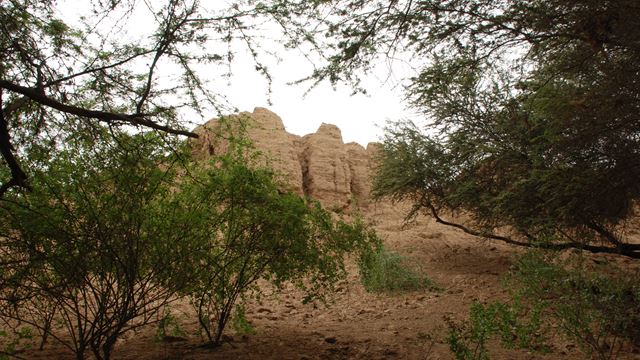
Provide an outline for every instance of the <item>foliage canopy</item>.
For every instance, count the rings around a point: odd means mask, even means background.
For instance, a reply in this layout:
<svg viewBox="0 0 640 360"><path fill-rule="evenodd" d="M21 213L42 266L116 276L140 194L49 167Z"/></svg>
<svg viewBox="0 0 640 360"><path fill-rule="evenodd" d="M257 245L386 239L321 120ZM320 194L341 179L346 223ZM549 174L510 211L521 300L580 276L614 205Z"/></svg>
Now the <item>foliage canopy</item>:
<svg viewBox="0 0 640 360"><path fill-rule="evenodd" d="M189 246L187 242L172 244L173 252L167 252L167 229L157 226L154 214L157 200L168 195L171 183L175 181L175 161L164 168L165 155L157 150L162 141L150 133L132 137L125 134L116 134L118 142L96 144L88 140L63 153L43 171L33 173L31 193L11 193L0 202L0 238L2 273L0 280L0 318L10 327L12 320L22 322L38 330L43 345L47 338L52 338L72 350L80 360L90 351L99 359L108 359L118 338L121 334L153 321L159 310L175 298L181 285L172 271L179 258L172 254L183 254Z"/></svg>
<svg viewBox="0 0 640 360"><path fill-rule="evenodd" d="M262 22L267 20L281 28L293 23L288 14L277 2L268 5L252 1L223 5L216 3L204 4L195 0L142 1L130 0L71 2L48 0L10 0L0 3L0 93L0 154L0 197L13 187L29 189L29 173L40 165L42 158L55 154L76 134L95 132L97 127L125 128L192 137L198 135L184 128L194 125L184 119L232 110L223 95L215 90L229 77L236 52L246 50L253 58L256 70L270 83L270 75L262 59L271 52L257 41ZM72 7L86 16L76 19L62 13ZM175 137L165 136L167 149L174 146ZM285 30L282 41L286 42L290 35Z"/></svg>
<svg viewBox="0 0 640 360"><path fill-rule="evenodd" d="M335 284L337 280L345 277L344 259L347 254L370 252L381 243L374 232L359 219L352 222L333 218L333 214L325 210L316 202L282 190L285 186L271 169L258 164L258 159L245 146L231 139L227 154L213 157L205 167L201 162L189 170L193 180L184 180L162 209L168 214L159 218L173 219L177 208L187 217L188 227L181 218L177 224L169 223L168 227L186 229L173 234L179 237L173 241L187 241L198 249L190 253L188 262L194 266L192 272L198 275L189 283L186 292L197 312L200 324L211 344L219 346L224 329L237 303L252 293L260 293L255 283L262 278L279 287L285 282L292 282L307 293L305 301L324 296Z"/></svg>
<svg viewBox="0 0 640 360"><path fill-rule="evenodd" d="M417 71L407 82L407 96L412 105L423 113L428 124L426 132L404 121L391 125L386 133L383 160L376 186L377 194L413 198L416 207L438 217L444 209L460 210L472 215L471 233L491 234L495 228L509 227L515 231L516 242L540 243L559 240L570 247L600 242L610 247L590 247L594 251L614 251L638 258L640 247L624 243L624 222L633 216L635 202L640 196L638 180L640 165L640 64L637 60L640 56L640 5L634 0L606 1L491 1L487 0L403 1L343 1L314 2L311 6L318 13L327 12L333 15L325 17L331 53L328 64L313 74L318 79L358 82L358 75L372 68L381 56L390 59L407 53L415 60Z"/></svg>

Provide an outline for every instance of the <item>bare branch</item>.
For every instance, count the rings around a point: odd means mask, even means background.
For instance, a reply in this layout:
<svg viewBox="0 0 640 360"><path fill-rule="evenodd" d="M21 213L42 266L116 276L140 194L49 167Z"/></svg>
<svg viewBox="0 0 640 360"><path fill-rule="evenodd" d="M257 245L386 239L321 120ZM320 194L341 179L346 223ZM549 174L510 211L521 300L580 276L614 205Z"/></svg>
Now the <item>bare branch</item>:
<svg viewBox="0 0 640 360"><path fill-rule="evenodd" d="M145 51L138 53L134 54L126 58L114 63L98 67L90 68L86 68L85 70L66 76L47 82L44 86L46 87L66 81L70 80L74 78L93 73L102 71L121 66L133 60L138 57L146 55L153 51Z"/></svg>
<svg viewBox="0 0 640 360"><path fill-rule="evenodd" d="M635 259L640 259L640 246L633 244L622 244L618 247L596 246L586 244L577 242L557 243L539 243L518 241L508 237L474 230L463 225L442 219L433 205L429 204L427 206L437 223L438 223L459 229L468 234L478 237L501 241L513 245L534 248L540 248L550 250L557 250L578 249L594 253L604 253L621 255Z"/></svg>
<svg viewBox="0 0 640 360"><path fill-rule="evenodd" d="M142 126L177 135L181 135L197 139L198 135L189 131L177 129L156 123L146 118L147 114L123 114L87 109L71 105L64 104L43 94L38 89L21 86L5 80L0 80L0 87L23 95L40 104L66 113L96 120L107 123L122 122L138 126Z"/></svg>

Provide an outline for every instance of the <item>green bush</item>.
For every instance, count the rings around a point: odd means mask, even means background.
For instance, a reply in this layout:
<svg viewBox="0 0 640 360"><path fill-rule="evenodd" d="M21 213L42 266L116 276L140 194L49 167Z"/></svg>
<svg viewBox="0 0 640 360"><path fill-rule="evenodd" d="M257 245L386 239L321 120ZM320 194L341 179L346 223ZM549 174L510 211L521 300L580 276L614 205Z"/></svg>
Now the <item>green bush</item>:
<svg viewBox="0 0 640 360"><path fill-rule="evenodd" d="M44 343L49 337L71 350L81 360L89 351L98 359L109 359L120 336L130 330L159 321L158 336L168 336L167 331L179 331L170 315L161 317L164 308L179 297L188 298L196 308L199 322L212 345L218 345L223 332L235 309L237 325L242 325L243 311L235 302L245 297L261 278L278 286L287 280L306 290L308 299L325 296L338 280L345 277L344 259L347 254L367 251L380 241L361 220L350 222L336 219L319 205L286 191L272 170L258 164L265 163L242 136L226 136L228 153L213 157L209 163L193 163L179 150L169 153L163 139L151 134L130 135L119 133L116 139L106 136L78 140L33 173L31 192L12 191L0 200L0 316L5 323L24 323L36 330Z"/></svg>
<svg viewBox="0 0 640 360"><path fill-rule="evenodd" d="M418 269L409 265L408 259L395 252L389 251L383 246L379 246L361 254L358 263L361 281L366 290L372 292L393 292L391 293L414 291L424 289L429 289L433 290L437 289L436 285L424 274Z"/></svg>
<svg viewBox="0 0 640 360"><path fill-rule="evenodd" d="M470 318L468 322L457 323L450 319L446 319L449 329L448 334L445 340L457 360L486 360L490 359L486 342L493 337L499 337L502 345L508 348L526 348L532 350L547 351L545 340L540 334L541 330L540 308L528 313L521 306L499 302L495 302L485 305L475 302L470 307Z"/></svg>
<svg viewBox="0 0 640 360"><path fill-rule="evenodd" d="M172 337L177 338L186 336L186 333L174 315L173 315L169 309L162 317L158 322L157 325L155 337L155 340L160 341L166 341L167 339Z"/></svg>
<svg viewBox="0 0 640 360"><path fill-rule="evenodd" d="M73 351L80 360L89 351L98 359L109 359L117 339L124 333L154 320L158 312L177 295L176 280L166 264L178 262L174 254L181 254L186 243L165 243L170 239L155 218L157 203L167 196L176 175L175 167L162 151L163 140L152 134L137 135L117 134L117 141L103 141L89 137L67 144L67 148L32 174L32 191L28 193L12 192L0 201L0 239L2 271L0 275L0 314L4 319L11 319L30 325L41 335L43 344L48 336Z"/></svg>
<svg viewBox="0 0 640 360"><path fill-rule="evenodd" d="M593 262L577 255L561 260L557 254L532 251L520 258L504 283L511 293L511 300L505 303L496 302L485 305L474 303L471 307L469 321L457 324L449 320L449 334L446 340L457 359L489 359L486 343L491 337L500 337L503 346L523 348L539 351L546 351L545 334L552 328L559 328L562 334L572 341L576 341L588 356L603 360L616 358L625 343L640 345L640 282L637 274L617 268L608 262L595 266L586 266Z"/></svg>
<svg viewBox="0 0 640 360"><path fill-rule="evenodd" d="M17 351L29 348L30 345L29 342L33 337L32 333L31 328L27 327L23 327L14 329L12 334L8 334L5 330L0 330L0 341L2 341L0 348L0 360L8 360L14 358L19 358L16 354Z"/></svg>
<svg viewBox="0 0 640 360"><path fill-rule="evenodd" d="M595 263L578 255L572 256L565 260L561 260L557 257L539 252L531 252L520 259L509 281L510 286L518 290L516 294L529 306L544 307L548 322L557 324L567 337L577 342L586 353L599 359L613 359L625 343L640 345L640 278L638 273L618 268L612 263Z"/></svg>
<svg viewBox="0 0 640 360"><path fill-rule="evenodd" d="M232 325L237 334L255 334L256 332L255 328L252 325L246 318L245 308L243 304L237 304L232 320Z"/></svg>

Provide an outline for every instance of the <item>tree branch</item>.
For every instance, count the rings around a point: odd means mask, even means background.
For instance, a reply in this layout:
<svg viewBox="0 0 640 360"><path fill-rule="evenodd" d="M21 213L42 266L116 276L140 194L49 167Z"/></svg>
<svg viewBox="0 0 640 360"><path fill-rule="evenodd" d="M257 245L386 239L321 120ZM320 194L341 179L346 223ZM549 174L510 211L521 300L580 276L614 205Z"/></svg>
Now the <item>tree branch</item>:
<svg viewBox="0 0 640 360"><path fill-rule="evenodd" d="M0 87L0 151L11 172L11 179L0 186L0 198L2 198L6 192L12 187L19 186L29 190L31 189L28 183L26 174L25 173L20 166L14 154L13 155L14 149L10 141L10 135L8 129L8 124L5 117L5 114L2 108L2 90Z"/></svg>
<svg viewBox="0 0 640 360"><path fill-rule="evenodd" d="M24 87L5 80L0 80L0 87L23 95L40 104L69 114L97 120L102 122L111 123L119 121L139 126L142 126L177 135L181 135L193 138L198 138L198 135L189 131L177 129L167 126L158 124L145 118L146 114L123 114L101 111L87 109L71 105L64 104L47 96L37 89Z"/></svg>
<svg viewBox="0 0 640 360"><path fill-rule="evenodd" d="M47 87L85 75L90 74L101 71L103 71L123 65L130 61L134 60L135 58L149 54L152 51L143 51L145 52L136 53L126 58L114 63L98 67L88 67L82 71L47 82L44 86Z"/></svg>
<svg viewBox="0 0 640 360"><path fill-rule="evenodd" d="M518 241L504 236L488 233L480 232L469 228L463 225L447 221L441 218L435 208L432 204L426 204L430 211L436 222L459 229L468 234L478 237L502 241L509 244L514 245L533 248L538 248L550 250L564 250L573 248L587 251L593 253L605 253L621 255L635 259L640 259L640 245L634 244L623 244L618 247L595 246L577 242L559 243L535 243Z"/></svg>

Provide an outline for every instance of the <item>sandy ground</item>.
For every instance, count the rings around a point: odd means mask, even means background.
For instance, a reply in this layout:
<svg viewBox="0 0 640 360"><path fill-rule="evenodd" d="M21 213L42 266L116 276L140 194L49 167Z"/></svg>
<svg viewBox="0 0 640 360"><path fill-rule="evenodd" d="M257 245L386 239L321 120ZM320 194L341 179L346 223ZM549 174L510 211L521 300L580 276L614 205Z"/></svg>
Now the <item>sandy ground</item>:
<svg viewBox="0 0 640 360"><path fill-rule="evenodd" d="M165 342L155 340L155 327L150 327L127 335L116 345L114 359L403 359L454 359L443 339L447 333L446 317L456 320L467 319L470 304L475 301L485 302L505 298L506 294L500 283L501 278L508 270L514 255L523 250L497 242L482 241L451 228L423 219L407 227L402 226L403 209L380 205L369 210L367 215L389 248L414 259L443 290L438 292L427 290L399 295L383 295L367 293L359 283L355 266L350 264L350 277L338 286L338 291L329 304L302 304L303 294L290 287L278 293L265 296L259 302L253 301L247 305L247 318L257 331L251 335L237 335L230 329L222 347L211 349L201 348L202 340L197 334L196 320L186 305L175 306L174 314L187 334L185 341ZM523 350L505 350L496 342L491 344L491 359L587 359L575 344L558 337L552 340L550 354L531 353ZM30 359L66 359L74 356L52 343L43 351L31 351L20 355ZM638 350L629 349L620 359L640 359Z"/></svg>

